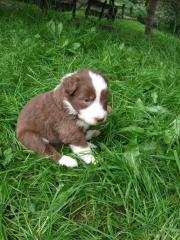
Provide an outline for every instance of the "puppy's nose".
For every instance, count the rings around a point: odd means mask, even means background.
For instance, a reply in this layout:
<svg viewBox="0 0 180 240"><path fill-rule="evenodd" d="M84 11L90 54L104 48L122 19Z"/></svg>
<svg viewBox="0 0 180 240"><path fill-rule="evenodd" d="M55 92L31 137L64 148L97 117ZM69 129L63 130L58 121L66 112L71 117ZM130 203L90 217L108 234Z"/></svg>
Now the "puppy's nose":
<svg viewBox="0 0 180 240"><path fill-rule="evenodd" d="M102 118L95 118L95 119L98 123L103 121L105 118L104 117Z"/></svg>

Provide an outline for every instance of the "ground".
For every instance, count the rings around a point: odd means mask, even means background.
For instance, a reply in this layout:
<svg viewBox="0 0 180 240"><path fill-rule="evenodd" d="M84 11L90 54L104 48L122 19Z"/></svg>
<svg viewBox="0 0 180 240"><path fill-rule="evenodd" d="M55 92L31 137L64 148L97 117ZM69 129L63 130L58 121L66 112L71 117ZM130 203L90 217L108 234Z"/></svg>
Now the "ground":
<svg viewBox="0 0 180 240"><path fill-rule="evenodd" d="M70 240L78 239L87 240L92 239L159 240L180 239L180 164L179 153L180 117L179 113L180 99L180 41L174 36L156 31L152 38L147 38L144 34L144 26L136 22L125 20L116 20L114 24L110 22L93 18L86 20L80 12L75 20L71 20L70 14L50 12L46 17L36 7L21 7L21 9L1 8L0 13L0 160L0 239L17 239ZM111 94L109 101L113 110L106 123L98 127L102 133L98 139L92 142L99 147L94 151L98 162L97 166L86 165L82 163L75 169L69 169L58 166L48 159L40 156L28 150L17 141L15 134L16 123L19 112L26 102L33 96L51 89L57 85L64 74L83 68L91 68L96 69L108 77ZM61 151L72 156L68 148L63 148Z"/></svg>

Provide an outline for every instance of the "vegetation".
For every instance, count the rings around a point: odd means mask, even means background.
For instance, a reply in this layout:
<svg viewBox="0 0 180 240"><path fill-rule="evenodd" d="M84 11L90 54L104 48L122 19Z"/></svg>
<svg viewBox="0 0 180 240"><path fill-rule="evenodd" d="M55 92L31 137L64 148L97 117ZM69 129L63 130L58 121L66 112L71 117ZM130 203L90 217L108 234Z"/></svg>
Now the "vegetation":
<svg viewBox="0 0 180 240"><path fill-rule="evenodd" d="M139 1L141 2L136 1L133 5L133 16L137 17L138 21L139 21L144 24L146 23L148 3L152 5L152 3L156 4L154 5L156 10L155 12L155 16L153 20L153 26L160 30L168 31L177 35L180 35L180 1L172 0L159 0L157 1L148 0L144 1ZM132 4L132 1L127 1L126 5ZM156 6L157 3L157 8Z"/></svg>
<svg viewBox="0 0 180 240"><path fill-rule="evenodd" d="M163 0L159 1L156 13L155 22L155 24L154 24L158 29L162 29L170 32L175 33L178 35L180 35L180 1L172 0Z"/></svg>
<svg viewBox="0 0 180 240"><path fill-rule="evenodd" d="M109 21L99 21L93 18L85 20L79 11L77 18L72 21L69 14L64 13L50 12L46 17L34 7L26 7L20 6L20 10L4 8L0 8L0 86L1 90L0 101L0 239L4 240L29 239L57 240L122 239L141 240L180 239L180 159L179 155L180 117L179 111L180 101L179 69L180 55L180 40L170 35L158 32L150 39L144 35L144 26L137 22L124 20L116 20L113 26ZM99 126L102 133L101 137L93 142L99 147L94 152L99 163L95 166L81 164L75 169L68 169L56 165L51 161L28 150L19 143L15 136L16 120L21 109L31 97L54 88L64 74L81 68L95 68L108 77L111 92L110 101L113 111L104 125ZM68 148L64 147L60 151L71 154Z"/></svg>
<svg viewBox="0 0 180 240"><path fill-rule="evenodd" d="M115 5L118 6L117 17L126 17L128 16L137 18L137 20L146 25L145 32L146 34L151 35L153 26L160 30L164 30L178 35L180 34L180 1L174 0L115 0ZM46 13L49 8L59 11L71 11L74 5L72 0L55 0L57 1L51 0L17 0L19 1L29 3L35 3ZM88 4L88 0L76 0L76 8L85 10ZM1 0L0 5L5 5L7 0ZM96 0L96 1L104 3L106 0ZM73 16L75 16L75 12L73 10Z"/></svg>

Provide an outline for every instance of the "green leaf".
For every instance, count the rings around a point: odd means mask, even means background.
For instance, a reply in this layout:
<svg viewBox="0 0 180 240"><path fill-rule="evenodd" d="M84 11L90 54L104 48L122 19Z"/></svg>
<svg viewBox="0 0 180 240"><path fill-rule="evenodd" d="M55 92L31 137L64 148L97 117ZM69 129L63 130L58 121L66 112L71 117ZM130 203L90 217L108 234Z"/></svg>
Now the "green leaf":
<svg viewBox="0 0 180 240"><path fill-rule="evenodd" d="M4 156L3 155L2 149L0 147L0 157Z"/></svg>
<svg viewBox="0 0 180 240"><path fill-rule="evenodd" d="M175 142L180 136L180 114L175 120L174 119L170 125L169 129L165 130L164 133L164 140L166 144L171 144Z"/></svg>
<svg viewBox="0 0 180 240"><path fill-rule="evenodd" d="M91 27L89 31L92 33L95 33L96 31L96 27Z"/></svg>
<svg viewBox="0 0 180 240"><path fill-rule="evenodd" d="M69 44L69 40L67 39L66 39L60 43L62 44L61 47L64 48Z"/></svg>
<svg viewBox="0 0 180 240"><path fill-rule="evenodd" d="M147 109L145 110L151 113L156 113L160 114L168 112L166 111L168 110L163 107L158 105L156 106L148 106L144 109Z"/></svg>
<svg viewBox="0 0 180 240"><path fill-rule="evenodd" d="M153 92L151 95L152 98L154 103L156 104L157 102L158 96L156 92Z"/></svg>
<svg viewBox="0 0 180 240"><path fill-rule="evenodd" d="M77 49L80 47L80 43L74 43L70 46L69 47L67 50L69 52L75 54Z"/></svg>
<svg viewBox="0 0 180 240"><path fill-rule="evenodd" d="M56 34L56 29L55 22L52 20L51 20L47 23L47 27L50 32L54 35Z"/></svg>
<svg viewBox="0 0 180 240"><path fill-rule="evenodd" d="M179 171L180 173L180 160L178 154L176 150L174 150L173 153L174 153L174 157L176 161Z"/></svg>
<svg viewBox="0 0 180 240"><path fill-rule="evenodd" d="M133 171L135 175L139 175L139 165L137 159L137 158L140 154L138 145L137 145L133 147L130 147L125 153L124 151L124 156L127 161L129 165Z"/></svg>
<svg viewBox="0 0 180 240"><path fill-rule="evenodd" d="M6 149L3 153L4 157L4 158L2 162L3 166L4 166L10 163L13 158L13 153L11 148Z"/></svg>
<svg viewBox="0 0 180 240"><path fill-rule="evenodd" d="M38 39L40 38L40 35L38 34L37 33L34 37Z"/></svg>
<svg viewBox="0 0 180 240"><path fill-rule="evenodd" d="M124 49L125 45L126 44L122 43L119 45L119 48L120 50Z"/></svg>
<svg viewBox="0 0 180 240"><path fill-rule="evenodd" d="M63 29L63 24L61 22L57 24L57 34L59 38L61 34Z"/></svg>
<svg viewBox="0 0 180 240"><path fill-rule="evenodd" d="M75 51L76 50L82 45L80 43L76 42L74 43L73 43L72 47Z"/></svg>
<svg viewBox="0 0 180 240"><path fill-rule="evenodd" d="M160 114L168 112L169 111L165 108L159 105L151 106L145 106L142 101L141 99L138 99L136 103L136 109L140 110L141 111L145 111L147 112Z"/></svg>
<svg viewBox="0 0 180 240"><path fill-rule="evenodd" d="M144 129L140 127L131 125L130 126L122 128L120 131L123 132L128 132L143 133L144 131Z"/></svg>

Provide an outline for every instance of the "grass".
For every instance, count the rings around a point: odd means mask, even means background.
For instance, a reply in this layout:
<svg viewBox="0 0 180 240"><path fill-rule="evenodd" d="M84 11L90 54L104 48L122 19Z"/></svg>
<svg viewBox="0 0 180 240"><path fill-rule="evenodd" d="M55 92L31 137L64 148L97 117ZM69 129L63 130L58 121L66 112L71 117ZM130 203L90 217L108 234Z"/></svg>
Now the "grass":
<svg viewBox="0 0 180 240"><path fill-rule="evenodd" d="M43 16L35 7L22 7L21 11L10 9L1 8L0 13L0 149L0 239L57 240L92 239L159 240L180 239L180 148L179 144L180 126L179 108L180 104L180 42L178 38L157 31L150 40L144 35L144 26L136 22L117 20L112 29L110 23L104 20L100 23L91 17L86 21L80 12L75 20L71 20L69 14L50 12L47 16ZM51 161L27 150L16 140L15 131L16 123L19 112L26 102L33 96L54 88L65 73L83 68L95 68L108 77L111 93L110 100L113 110L105 124L99 127L102 132L101 137L93 142L99 146L95 153L99 164L95 167L81 163L77 169L67 169L56 165ZM62 152L69 152L68 148L64 148Z"/></svg>

